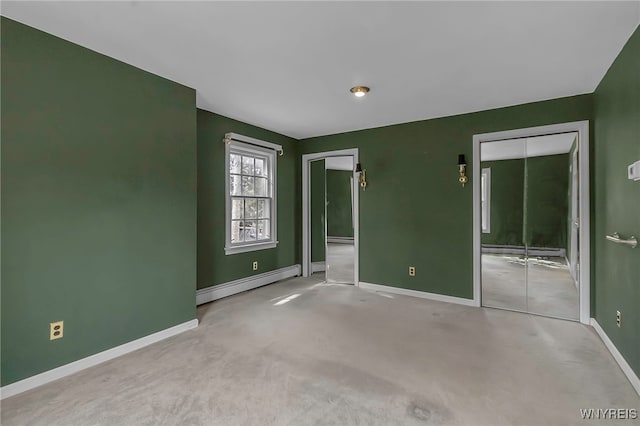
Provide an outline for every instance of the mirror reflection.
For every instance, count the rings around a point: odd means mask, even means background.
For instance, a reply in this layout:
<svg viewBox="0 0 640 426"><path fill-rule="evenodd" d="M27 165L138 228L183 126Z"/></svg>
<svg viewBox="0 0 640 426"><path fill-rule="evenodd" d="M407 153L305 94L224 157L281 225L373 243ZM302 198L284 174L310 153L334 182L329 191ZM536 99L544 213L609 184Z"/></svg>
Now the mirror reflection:
<svg viewBox="0 0 640 426"><path fill-rule="evenodd" d="M481 143L481 186L482 302L484 306L495 307L575 320L579 319L578 234L578 148L576 132L527 138L486 142Z"/></svg>
<svg viewBox="0 0 640 426"><path fill-rule="evenodd" d="M313 161L311 165L311 241L312 271L319 273L325 272L325 282L332 283L353 284L355 275L354 228L354 210L353 177L354 165L352 156L330 157L323 160Z"/></svg>

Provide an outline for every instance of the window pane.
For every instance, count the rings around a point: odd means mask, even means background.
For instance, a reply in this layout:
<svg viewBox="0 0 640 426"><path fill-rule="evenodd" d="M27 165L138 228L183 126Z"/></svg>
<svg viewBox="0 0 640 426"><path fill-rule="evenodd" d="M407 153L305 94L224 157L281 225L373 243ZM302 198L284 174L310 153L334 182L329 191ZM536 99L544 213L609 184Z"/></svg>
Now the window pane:
<svg viewBox="0 0 640 426"><path fill-rule="evenodd" d="M243 228L244 240L245 242L256 241L256 222L254 221L244 221L243 223L244 227Z"/></svg>
<svg viewBox="0 0 640 426"><path fill-rule="evenodd" d="M230 173L235 173L240 174L241 170L241 156L237 154L230 154L230 163L229 161L230 167Z"/></svg>
<svg viewBox="0 0 640 426"><path fill-rule="evenodd" d="M268 173L267 167L267 163L265 159L261 158L255 158L255 175L260 176L267 176L267 171Z"/></svg>
<svg viewBox="0 0 640 426"><path fill-rule="evenodd" d="M481 220L481 227L484 232L487 228L487 224L486 221L487 217L486 206L486 202L483 201L481 204L482 204L481 211L482 215Z"/></svg>
<svg viewBox="0 0 640 426"><path fill-rule="evenodd" d="M229 174L228 203L231 203L229 220L228 224L230 235L230 244L241 246L263 243L276 237L272 233L273 219L270 211L274 206L272 199L275 181L272 175L276 159L270 154L262 154L249 152L232 146L228 158L229 166L227 172Z"/></svg>
<svg viewBox="0 0 640 426"><path fill-rule="evenodd" d="M254 173L254 159L253 157L243 156L242 159L242 174L249 175L253 175Z"/></svg>
<svg viewBox="0 0 640 426"><path fill-rule="evenodd" d="M243 233L242 235L240 224L242 223L239 221L232 221L231 224L231 242L233 243L242 242L243 240Z"/></svg>
<svg viewBox="0 0 640 426"><path fill-rule="evenodd" d="M256 177L254 181L254 195L259 196L268 196L267 189L267 179L265 178Z"/></svg>
<svg viewBox="0 0 640 426"><path fill-rule="evenodd" d="M252 219L257 217L257 200L255 199L245 199L245 218L247 218Z"/></svg>
<svg viewBox="0 0 640 426"><path fill-rule="evenodd" d="M241 219L245 216L243 216L244 211L243 204L244 199L232 199L232 219Z"/></svg>
<svg viewBox="0 0 640 426"><path fill-rule="evenodd" d="M257 200L257 206L258 218L269 218L270 216L270 200Z"/></svg>
<svg viewBox="0 0 640 426"><path fill-rule="evenodd" d="M243 176L242 179L242 195L247 196L253 196L254 194L254 179L253 177L249 177Z"/></svg>
<svg viewBox="0 0 640 426"><path fill-rule="evenodd" d="M258 232L257 230L258 236L256 237L260 240L263 240L270 239L270 221L268 220L259 220L258 223Z"/></svg>
<svg viewBox="0 0 640 426"><path fill-rule="evenodd" d="M230 175L230 194L233 195L242 195L241 190L241 177L238 175Z"/></svg>

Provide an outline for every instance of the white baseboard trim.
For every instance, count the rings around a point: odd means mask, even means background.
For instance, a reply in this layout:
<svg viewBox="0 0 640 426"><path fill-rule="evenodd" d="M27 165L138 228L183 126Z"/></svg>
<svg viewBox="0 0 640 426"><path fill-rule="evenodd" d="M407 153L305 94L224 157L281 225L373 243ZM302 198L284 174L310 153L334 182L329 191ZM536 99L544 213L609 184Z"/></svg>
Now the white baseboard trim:
<svg viewBox="0 0 640 426"><path fill-rule="evenodd" d="M32 389L75 373L142 348L149 345L194 328L198 327L198 320L194 319L177 325L143 337L81 359L10 384L0 388L0 399L4 399Z"/></svg>
<svg viewBox="0 0 640 426"><path fill-rule="evenodd" d="M354 244L354 238L352 237L345 237L327 236L327 243L349 244Z"/></svg>
<svg viewBox="0 0 640 426"><path fill-rule="evenodd" d="M320 261L322 262L312 262L311 265L311 273L320 272L322 272L326 270L326 265L324 261Z"/></svg>
<svg viewBox="0 0 640 426"><path fill-rule="evenodd" d="M618 364L638 394L640 396L640 380L633 370L602 328L598 323L595 318L591 318L590 323Z"/></svg>
<svg viewBox="0 0 640 426"><path fill-rule="evenodd" d="M407 289L370 283L364 282L360 282L359 285L360 288L389 293L393 293L438 301L469 306L478 306L473 299L468 299L445 295Z"/></svg>
<svg viewBox="0 0 640 426"><path fill-rule="evenodd" d="M242 292L253 289L285 279L301 275L301 267L299 264L263 273L217 285L198 290L196 294L196 304L199 305L233 295Z"/></svg>

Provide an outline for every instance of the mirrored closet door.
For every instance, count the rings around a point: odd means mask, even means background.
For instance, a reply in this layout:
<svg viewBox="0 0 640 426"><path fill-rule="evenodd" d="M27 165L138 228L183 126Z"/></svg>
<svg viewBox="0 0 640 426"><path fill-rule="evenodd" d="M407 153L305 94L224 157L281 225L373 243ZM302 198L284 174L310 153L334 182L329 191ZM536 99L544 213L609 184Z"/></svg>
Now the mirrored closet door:
<svg viewBox="0 0 640 426"><path fill-rule="evenodd" d="M577 133L564 133L536 137L486 142L481 143L481 237L482 305L574 320L579 320L578 233L578 152Z"/></svg>
<svg viewBox="0 0 640 426"><path fill-rule="evenodd" d="M354 184L353 175L355 166L352 156L337 156L310 161L310 209L311 265L312 273L316 273L317 278L323 278L327 283L355 284L354 203Z"/></svg>
<svg viewBox="0 0 640 426"><path fill-rule="evenodd" d="M354 228L353 205L354 201L353 194L353 171L355 167L352 156L326 158L325 198L326 212L326 282L331 283L354 284Z"/></svg>

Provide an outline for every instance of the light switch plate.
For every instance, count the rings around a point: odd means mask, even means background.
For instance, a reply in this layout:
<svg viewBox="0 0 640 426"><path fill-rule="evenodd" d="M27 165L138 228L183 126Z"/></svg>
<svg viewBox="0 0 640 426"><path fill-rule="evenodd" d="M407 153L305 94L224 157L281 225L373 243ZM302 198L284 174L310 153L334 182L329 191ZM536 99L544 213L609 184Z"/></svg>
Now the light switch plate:
<svg viewBox="0 0 640 426"><path fill-rule="evenodd" d="M628 178L629 180L638 181L640 180L640 160L628 166Z"/></svg>

